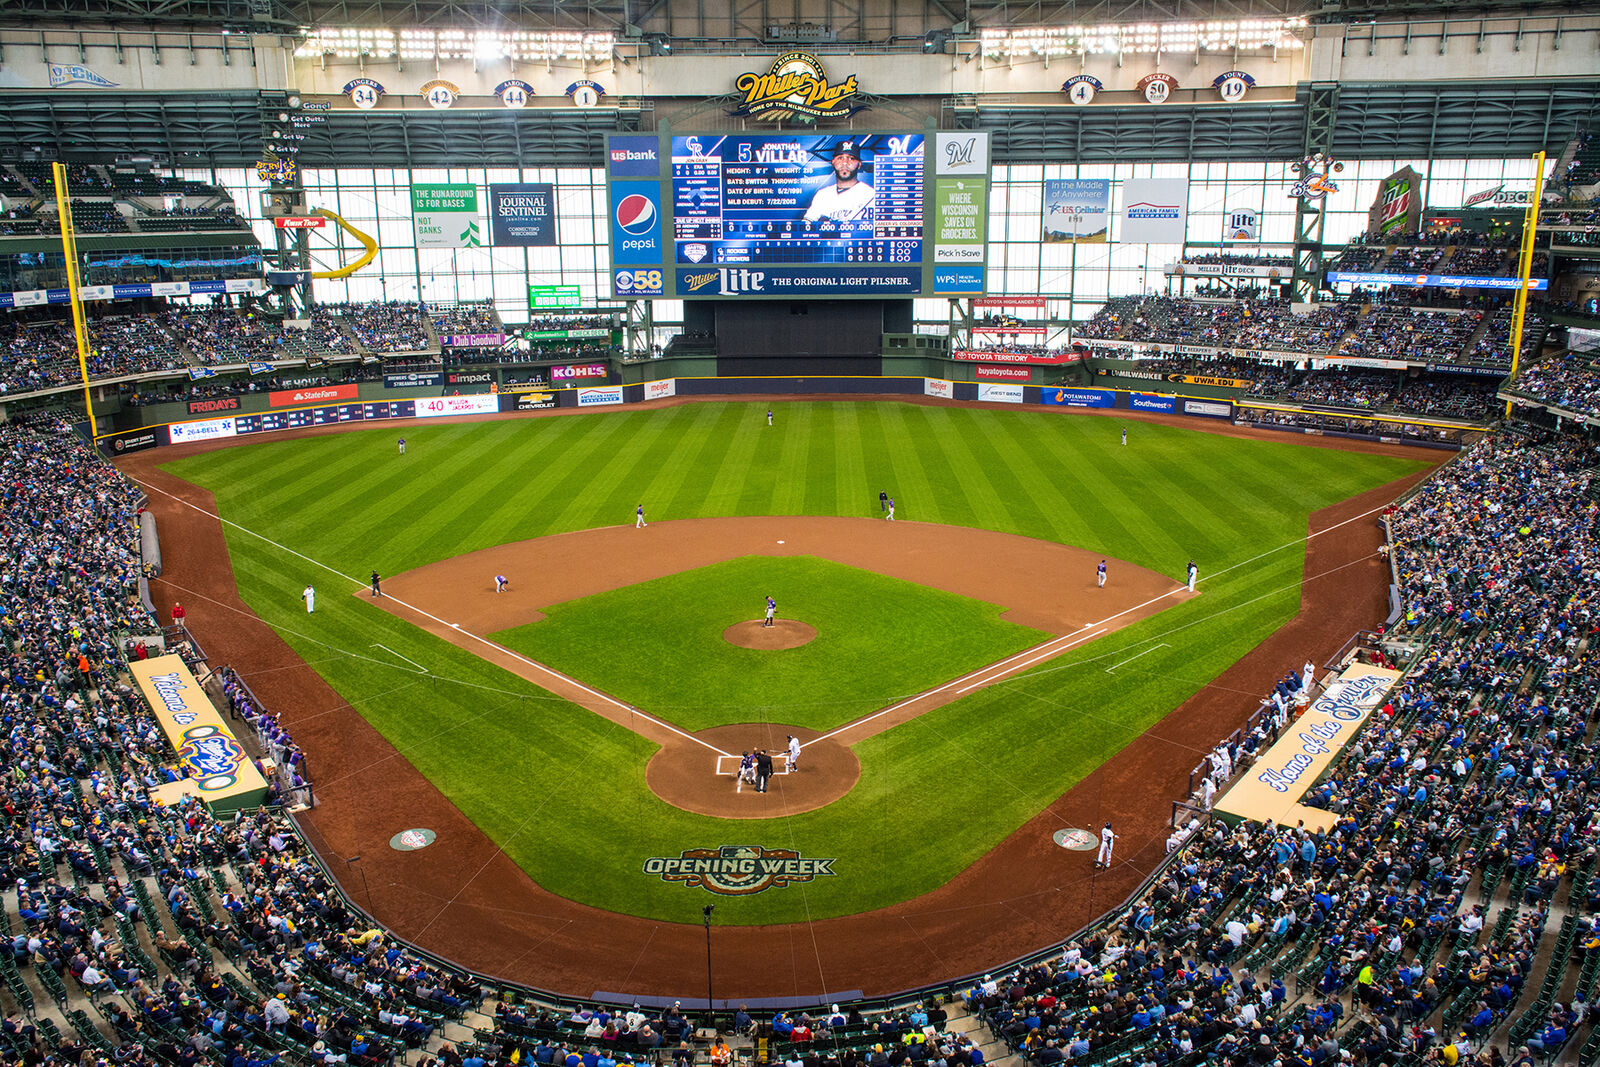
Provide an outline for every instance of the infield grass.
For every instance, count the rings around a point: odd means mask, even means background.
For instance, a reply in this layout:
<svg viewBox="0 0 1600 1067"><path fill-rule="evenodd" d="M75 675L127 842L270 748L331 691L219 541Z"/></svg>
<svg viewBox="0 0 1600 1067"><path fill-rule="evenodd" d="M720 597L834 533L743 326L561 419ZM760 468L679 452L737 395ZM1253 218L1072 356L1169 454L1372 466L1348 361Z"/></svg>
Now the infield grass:
<svg viewBox="0 0 1600 1067"><path fill-rule="evenodd" d="M829 401L776 403L777 426L765 427L765 404L715 402L535 419L406 427L409 455L397 457L391 428L249 444L170 463L166 469L213 490L223 516L246 529L224 528L244 600L543 887L602 908L674 921L697 921L705 895L642 874L645 858L738 840L835 858L836 877L718 903L718 923L799 921L882 907L941 886L1280 626L1298 609L1309 513L1422 468L1417 462L1131 422L1128 446L1119 445L1120 420L1058 412ZM344 593L362 587L369 569L392 574L472 550L552 533L630 522L640 501L651 518L781 514L876 515L880 488L896 496L901 518L984 528L1063 542L1179 577L1190 556L1200 561L1203 595L1080 648L1042 668L939 708L858 745L862 780L843 800L800 817L732 824L667 807L644 784L651 744ZM306 616L298 592L310 580L320 591L317 614ZM423 664L432 673L421 677L376 644ZM1108 811L1124 803L1168 803L1163 798L1105 798ZM191 621L204 640L204 606L190 606ZM893 626L878 636L885 647L904 639ZM805 700L805 694L781 691L773 705Z"/></svg>
<svg viewBox="0 0 1600 1067"><path fill-rule="evenodd" d="M746 557L548 607L542 621L490 635L495 641L692 732L724 724L771 721L825 731L1046 640L1053 635L1000 620L1004 607L812 557ZM817 628L817 637L805 646L775 652L731 646L722 637L727 626L761 617L767 593L775 597L781 618L795 618Z"/></svg>

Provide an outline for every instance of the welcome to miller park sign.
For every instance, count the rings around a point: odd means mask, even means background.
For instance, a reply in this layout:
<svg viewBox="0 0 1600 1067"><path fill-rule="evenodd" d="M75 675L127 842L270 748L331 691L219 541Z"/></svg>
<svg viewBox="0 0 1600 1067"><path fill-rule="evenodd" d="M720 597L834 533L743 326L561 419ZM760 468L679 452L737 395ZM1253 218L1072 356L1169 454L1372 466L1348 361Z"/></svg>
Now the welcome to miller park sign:
<svg viewBox="0 0 1600 1067"><path fill-rule="evenodd" d="M798 851L787 849L768 849L761 846L722 846L686 850L676 857L654 857L646 860L643 867L644 873L658 876L664 881L681 883L690 888L700 888L722 895L747 895L796 883L809 882L820 876L833 876L833 858L803 858Z"/></svg>
<svg viewBox="0 0 1600 1067"><path fill-rule="evenodd" d="M766 73L748 72L740 74L734 83L741 98L731 114L766 121L796 120L804 122L847 117L857 109L858 85L854 73L837 83L830 82L822 63L815 55L801 51L792 51L779 56Z"/></svg>

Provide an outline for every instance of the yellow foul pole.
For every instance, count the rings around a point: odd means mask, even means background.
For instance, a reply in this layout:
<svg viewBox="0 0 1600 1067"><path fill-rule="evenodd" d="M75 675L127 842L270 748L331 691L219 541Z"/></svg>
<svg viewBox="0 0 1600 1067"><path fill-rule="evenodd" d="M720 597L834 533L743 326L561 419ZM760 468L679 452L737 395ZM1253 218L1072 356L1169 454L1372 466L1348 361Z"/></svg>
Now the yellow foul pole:
<svg viewBox="0 0 1600 1067"><path fill-rule="evenodd" d="M86 414L90 422L91 438L97 437L98 433L90 390L87 363L89 340L80 291L80 284L66 168L64 164L56 162L52 166L59 220L59 227L67 275L68 291L83 389Z"/></svg>
<svg viewBox="0 0 1600 1067"><path fill-rule="evenodd" d="M1523 330L1542 190L1545 153L1541 151L1535 155L1535 181L1532 197L1526 212L1518 273L1519 283L1515 297L1511 333L1512 359L1508 382L1514 382L1519 369ZM1505 417L1510 418L1512 405L1508 400L1505 406Z"/></svg>

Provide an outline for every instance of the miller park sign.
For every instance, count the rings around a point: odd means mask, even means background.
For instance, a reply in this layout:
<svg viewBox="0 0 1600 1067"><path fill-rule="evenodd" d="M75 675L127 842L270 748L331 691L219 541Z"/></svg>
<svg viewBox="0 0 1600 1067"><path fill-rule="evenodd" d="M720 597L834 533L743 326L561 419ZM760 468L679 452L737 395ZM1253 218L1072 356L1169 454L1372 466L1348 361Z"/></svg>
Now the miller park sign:
<svg viewBox="0 0 1600 1067"><path fill-rule="evenodd" d="M791 51L777 58L766 73L746 72L737 77L735 85L740 98L731 114L763 121L793 120L803 122L847 117L854 112L858 86L854 73L837 83L830 82L820 60L809 52Z"/></svg>
<svg viewBox="0 0 1600 1067"><path fill-rule="evenodd" d="M722 895L734 896L754 894L772 888L811 881L820 876L833 876L833 858L805 858L793 849L769 849L762 846L724 846L717 848L700 848L686 850L676 857L655 857L645 860L643 873L659 876L663 881L681 883L689 888L700 888Z"/></svg>

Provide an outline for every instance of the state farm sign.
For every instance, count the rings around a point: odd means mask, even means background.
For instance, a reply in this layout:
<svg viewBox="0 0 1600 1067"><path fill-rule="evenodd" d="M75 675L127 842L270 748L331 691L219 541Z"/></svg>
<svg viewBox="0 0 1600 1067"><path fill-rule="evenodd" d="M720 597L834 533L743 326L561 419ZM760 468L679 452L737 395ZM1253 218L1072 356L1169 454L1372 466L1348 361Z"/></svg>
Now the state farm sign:
<svg viewBox="0 0 1600 1067"><path fill-rule="evenodd" d="M280 407L358 399L358 387L354 383L332 386L323 386L273 392L269 394L269 403L272 408Z"/></svg>

